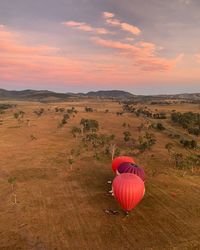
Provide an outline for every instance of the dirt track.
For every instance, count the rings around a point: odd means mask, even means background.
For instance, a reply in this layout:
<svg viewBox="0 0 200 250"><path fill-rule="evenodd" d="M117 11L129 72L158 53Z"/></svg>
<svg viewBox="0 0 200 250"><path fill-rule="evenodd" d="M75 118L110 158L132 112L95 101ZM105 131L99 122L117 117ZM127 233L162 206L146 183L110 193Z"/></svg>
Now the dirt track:
<svg viewBox="0 0 200 250"><path fill-rule="evenodd" d="M31 126L19 125L12 115L12 111L7 112L4 116L4 123L0 128L0 192L1 196L0 209L0 249L60 249L175 249L200 249L200 204L199 176L187 174L183 177L181 172L167 166L167 152L163 148L167 140L166 136L159 133L156 138L163 137L151 152L139 157L138 162L144 163L147 174L146 189L146 194L143 200L132 213L129 217L124 217L124 214L113 197L106 194L110 187L107 181L114 178L110 165L110 160L96 161L88 155L81 155L76 161L71 171L67 159L67 152L77 143L70 133L70 126L79 122L82 117L86 116L80 103L76 103L80 111L70 124L61 129L57 129L57 124L60 117L50 112L39 118L32 113L41 104L19 103L18 108L23 109L31 120ZM131 131L135 131L139 122L137 118L128 116L118 117L114 114L109 114L109 119L101 112L92 114L86 114L100 121L103 130L118 134L123 132L121 124L125 120L129 120L131 124ZM7 181L9 176L16 176L15 190L17 197L17 204L13 204L14 198L12 194L11 186ZM103 210L108 208L120 211L120 215L106 215ZM114 112L118 109L117 104L109 103L109 109ZM36 136L37 140L30 140L31 133ZM99 103L93 105L98 108ZM45 104L46 109L50 106ZM152 153L155 157L151 158Z"/></svg>

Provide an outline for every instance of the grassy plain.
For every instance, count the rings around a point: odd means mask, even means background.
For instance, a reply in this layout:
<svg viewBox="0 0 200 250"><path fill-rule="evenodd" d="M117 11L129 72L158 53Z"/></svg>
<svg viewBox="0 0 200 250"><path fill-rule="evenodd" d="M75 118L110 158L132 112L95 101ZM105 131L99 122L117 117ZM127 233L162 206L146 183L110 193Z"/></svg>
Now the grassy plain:
<svg viewBox="0 0 200 250"><path fill-rule="evenodd" d="M15 102L8 100L4 103L14 103L18 105L14 108L10 109L0 116L3 122L0 128L0 249L35 249L60 249L154 249L200 249L200 177L198 172L193 172L188 169L176 169L170 161L165 145L171 141L178 152L179 151L186 155L199 152L185 149L180 145L179 140L170 138L168 133L177 133L188 138L194 138L200 143L199 138L190 135L182 128L171 123L168 119L161 122L167 127L165 131L151 131L156 136L156 143L151 149L136 155L123 140L123 132L128 129L134 139L144 132L137 129L140 124L150 122L145 117L137 117L133 114L125 113L120 117L115 114L123 109L117 102L102 100L88 100L65 102L61 103ZM146 172L146 193L144 198L128 217L126 217L114 198L108 195L111 186L106 181L114 179L114 174L111 169L111 158L107 156L101 156L100 160L95 159L92 152L80 147L80 156L74 157L74 164L70 167L68 160L71 149L76 149L80 144L81 138L75 139L71 133L72 126L79 126L81 118L96 119L100 125L100 132L109 135L114 134L117 146L121 149L121 153L127 153L135 158L139 165L143 165ZM148 108L154 110L165 111L169 115L172 110L183 112L188 111L199 112L199 105L191 104L176 104L167 106L152 105ZM78 111L77 115L61 128L57 127L62 118L63 114L55 112L55 107L71 108L73 105ZM22 109L25 113L23 122L19 123L12 114ZM119 215L107 215L103 209L111 209L119 211ZM39 117L32 112L44 107L44 113ZM10 177L16 178L13 191L8 181ZM94 112L90 113L85 112L85 105L94 108ZM129 123L131 128L125 128L121 125L125 122ZM18 203L14 204L14 192ZM29 118L30 123L26 124ZM109 112L105 113L106 108Z"/></svg>

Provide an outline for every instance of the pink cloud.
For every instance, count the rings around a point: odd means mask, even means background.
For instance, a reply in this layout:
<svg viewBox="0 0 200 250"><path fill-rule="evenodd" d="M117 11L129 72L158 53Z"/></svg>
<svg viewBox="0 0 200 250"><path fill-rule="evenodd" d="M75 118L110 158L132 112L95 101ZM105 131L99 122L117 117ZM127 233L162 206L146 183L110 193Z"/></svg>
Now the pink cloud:
<svg viewBox="0 0 200 250"><path fill-rule="evenodd" d="M144 42L139 42L133 45L133 44L124 43L117 41L101 39L102 38L92 38L93 41L97 44L101 46L106 47L117 50L118 51L124 55L130 58L131 58L133 65L141 69L141 70L150 71L166 71L172 69L176 64L176 63L182 59L182 55L180 55L173 59L167 59L160 57L156 56L156 45L152 43Z"/></svg>
<svg viewBox="0 0 200 250"><path fill-rule="evenodd" d="M196 54L195 57L198 63L200 63L200 54Z"/></svg>
<svg viewBox="0 0 200 250"><path fill-rule="evenodd" d="M103 12L103 16L106 18L110 18L114 17L114 14L110 12Z"/></svg>
<svg viewBox="0 0 200 250"><path fill-rule="evenodd" d="M92 32L98 34L111 34L114 32L111 32L108 30L104 28L97 28L93 27L89 24L83 22L69 21L68 22L64 22L61 24L65 24L63 25L70 27L84 31L88 32Z"/></svg>
<svg viewBox="0 0 200 250"><path fill-rule="evenodd" d="M19 82L27 84L34 84L47 83L50 85L60 85L77 84L81 85L86 83L92 86L94 83L106 87L111 85L120 87L122 83L131 84L154 79L160 79L172 73L177 62L181 60L181 56L169 60L161 57L157 56L157 46L153 43L142 41L133 44L117 41L102 39L97 37L92 39L94 43L100 46L108 48L111 52L99 53L89 53L83 57L81 54L81 48L74 47L76 57L73 54L73 48L71 52L72 56L65 56L61 48L56 48L49 45L47 41L45 45L40 44L34 45L29 45L24 38L24 33L13 31L6 27L0 27L0 82ZM144 71L149 71L144 73Z"/></svg>
<svg viewBox="0 0 200 250"><path fill-rule="evenodd" d="M25 81L34 80L42 80L47 79L51 81L62 80L75 80L79 76L83 76L84 69L87 65L85 63L71 58L65 58L58 55L59 49L47 45L43 45L29 46L21 42L21 37L24 37L18 33L11 31L4 27L0 29L0 79L3 80Z"/></svg>
<svg viewBox="0 0 200 250"><path fill-rule="evenodd" d="M130 33L134 35L139 35L141 32L141 30L137 27L131 24L125 22L121 22L119 19L115 19L115 14L108 12L103 12L103 16L106 20L106 22L107 24L120 27L121 29Z"/></svg>
<svg viewBox="0 0 200 250"><path fill-rule="evenodd" d="M65 84L70 83L74 84L89 83L93 84L94 82L98 83L102 83L102 81L111 82L116 82L124 76L125 67L121 64L122 60L111 56L101 54L99 55L88 55L88 57L83 59L83 58L60 56L61 52L61 49L52 47L47 45L37 45L33 46L27 45L23 38L25 34L9 30L9 29L5 27L0 29L0 81L4 81L23 82L27 84L31 82L35 84L39 84L42 82L47 82L50 84Z"/></svg>
<svg viewBox="0 0 200 250"><path fill-rule="evenodd" d="M118 19L114 19L108 18L107 20L106 18L106 23L110 25L117 26L121 27L121 24L119 20Z"/></svg>
<svg viewBox="0 0 200 250"><path fill-rule="evenodd" d="M126 37L125 40L129 42L133 42L135 39L131 37Z"/></svg>
<svg viewBox="0 0 200 250"><path fill-rule="evenodd" d="M121 23L121 27L122 29L131 33L135 35L139 35L141 32L141 31L138 27L131 25L127 23Z"/></svg>
<svg viewBox="0 0 200 250"><path fill-rule="evenodd" d="M38 53L44 55L49 53L58 51L58 49L56 48L45 45L35 46L30 46L24 45L18 42L15 41L20 40L20 37L18 33L12 32L8 30L5 26L4 26L0 28L0 51L2 56L4 53L8 53L12 55L13 57L15 54L26 55Z"/></svg>

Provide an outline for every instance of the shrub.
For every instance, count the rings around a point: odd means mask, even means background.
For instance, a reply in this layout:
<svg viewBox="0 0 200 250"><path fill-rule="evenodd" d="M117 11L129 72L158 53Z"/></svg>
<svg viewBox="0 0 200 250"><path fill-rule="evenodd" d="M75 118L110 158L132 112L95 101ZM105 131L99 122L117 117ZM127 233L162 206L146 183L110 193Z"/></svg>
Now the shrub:
<svg viewBox="0 0 200 250"><path fill-rule="evenodd" d="M81 119L80 124L81 125L83 126L83 131L85 132L90 131L95 132L99 130L99 125L98 121L91 119Z"/></svg>
<svg viewBox="0 0 200 250"><path fill-rule="evenodd" d="M93 108L89 107L85 107L85 111L88 112L93 112Z"/></svg>
<svg viewBox="0 0 200 250"><path fill-rule="evenodd" d="M195 149L197 148L197 142L194 140L182 140L184 139L180 140L180 143L184 145L183 146L186 148Z"/></svg>
<svg viewBox="0 0 200 250"><path fill-rule="evenodd" d="M123 132L124 136L124 141L126 142L130 141L131 135L132 134L128 131L124 131L126 132Z"/></svg>
<svg viewBox="0 0 200 250"><path fill-rule="evenodd" d="M162 123L157 123L157 127L156 125L157 130L163 131L164 129L165 131L165 128Z"/></svg>

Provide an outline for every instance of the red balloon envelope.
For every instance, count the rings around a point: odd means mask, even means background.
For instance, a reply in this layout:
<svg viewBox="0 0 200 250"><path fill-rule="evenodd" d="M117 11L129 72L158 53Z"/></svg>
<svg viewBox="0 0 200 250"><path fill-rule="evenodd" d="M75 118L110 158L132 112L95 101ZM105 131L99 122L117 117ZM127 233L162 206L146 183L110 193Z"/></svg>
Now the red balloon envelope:
<svg viewBox="0 0 200 250"><path fill-rule="evenodd" d="M117 199L121 206L125 211L131 211L140 202L144 195L145 189L144 182L137 175L128 173L125 173L115 177L112 186L115 198Z"/></svg>
<svg viewBox="0 0 200 250"><path fill-rule="evenodd" d="M143 169L139 167L136 164L125 162L121 164L120 164L117 170L119 174L126 173L130 173L135 174L140 177L144 182L145 180L145 173Z"/></svg>
<svg viewBox="0 0 200 250"><path fill-rule="evenodd" d="M125 162L134 163L135 163L134 159L132 157L124 156L118 156L120 157L116 157L112 162L112 168L115 173L121 163Z"/></svg>

